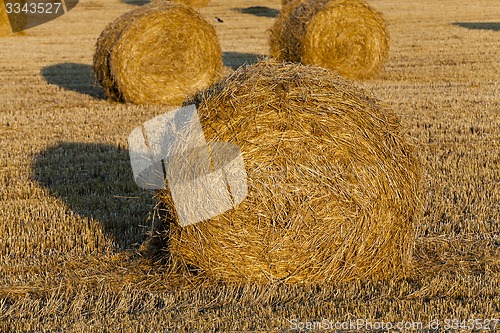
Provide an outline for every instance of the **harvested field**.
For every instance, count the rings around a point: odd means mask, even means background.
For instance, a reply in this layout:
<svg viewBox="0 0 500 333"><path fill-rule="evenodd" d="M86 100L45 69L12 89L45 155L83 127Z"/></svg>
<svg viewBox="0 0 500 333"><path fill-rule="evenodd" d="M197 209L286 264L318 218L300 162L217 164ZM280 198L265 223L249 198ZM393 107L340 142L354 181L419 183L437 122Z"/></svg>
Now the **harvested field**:
<svg viewBox="0 0 500 333"><path fill-rule="evenodd" d="M82 0L71 12L51 22L29 30L22 36L0 37L0 239L0 332L55 331L73 332L132 331L146 332L173 331L287 331L313 321L342 322L364 318L373 322L409 323L417 326L437 321L443 330L447 320L500 319L500 83L498 14L500 5L497 0L465 3L457 0L403 2L373 0L368 3L385 16L391 38L389 57L378 78L358 84L396 110L425 164L423 215L417 227L414 274L403 280L325 284L287 285L229 284L181 274L172 275L166 263L152 261L139 250L151 227L152 194L138 189L133 181L127 151L127 134L146 120L167 111L163 108L111 103L105 99L90 70L96 39L108 23L136 6L117 0ZM281 8L281 0L251 2L213 0L199 11L216 29L224 55L225 65L234 68L268 53L268 31L275 18L246 7L260 7L265 14ZM147 242L141 250L155 245Z"/></svg>
<svg viewBox="0 0 500 333"><path fill-rule="evenodd" d="M206 6L209 2L209 0L173 0L173 2L176 2L185 4L189 6L196 7L201 7ZM169 1L171 0L153 0L150 2L156 2L156 3Z"/></svg>

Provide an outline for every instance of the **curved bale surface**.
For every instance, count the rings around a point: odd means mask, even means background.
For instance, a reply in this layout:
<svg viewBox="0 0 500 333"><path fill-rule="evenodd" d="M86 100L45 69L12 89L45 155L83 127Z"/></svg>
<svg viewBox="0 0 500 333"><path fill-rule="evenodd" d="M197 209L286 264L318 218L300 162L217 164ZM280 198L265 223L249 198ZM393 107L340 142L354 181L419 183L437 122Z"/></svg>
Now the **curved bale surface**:
<svg viewBox="0 0 500 333"><path fill-rule="evenodd" d="M221 78L222 66L222 52L214 28L203 17L190 7L180 4L167 2L160 4L150 4L143 6L120 17L110 24L102 33L97 42L94 58L94 71L99 82L111 100L144 104L181 105L187 96L207 87Z"/></svg>
<svg viewBox="0 0 500 333"><path fill-rule="evenodd" d="M15 16L15 21L13 22L10 21L6 11L6 6L5 8L4 0L0 0L0 36L7 36L14 35L11 26L14 26L21 30L27 23L28 18L26 14L22 11ZM22 8L26 2L23 0L18 0L17 3L19 3ZM20 32L22 33L17 33L22 35L24 33Z"/></svg>
<svg viewBox="0 0 500 333"><path fill-rule="evenodd" d="M158 206L166 210L165 216L168 250L173 267L194 267L214 278L230 281L340 282L361 279L399 278L410 272L414 238L414 225L420 213L419 189L421 167L413 152L413 147L406 143L397 117L389 110L330 71L319 67L264 61L251 66L238 68L232 75L197 95L195 99L207 142L230 142L241 147L247 176L248 195L237 207L211 219L184 227L179 226L170 191L164 190L157 192Z"/></svg>
<svg viewBox="0 0 500 333"><path fill-rule="evenodd" d="M286 3L271 29L270 44L270 55L279 60L312 64L331 69L343 76L352 79L365 79L370 78L378 74L387 59L389 47L389 38L384 19L381 14L376 11L361 0L297 0Z"/></svg>

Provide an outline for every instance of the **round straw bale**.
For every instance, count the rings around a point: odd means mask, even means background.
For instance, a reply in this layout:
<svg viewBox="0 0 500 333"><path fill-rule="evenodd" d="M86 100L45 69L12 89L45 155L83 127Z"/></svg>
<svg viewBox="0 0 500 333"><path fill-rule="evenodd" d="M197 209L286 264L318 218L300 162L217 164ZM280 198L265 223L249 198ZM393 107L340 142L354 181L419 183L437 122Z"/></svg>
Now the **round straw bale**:
<svg viewBox="0 0 500 333"><path fill-rule="evenodd" d="M7 14L5 5L4 0L0 0L0 36L5 36L12 35L13 33L12 27L21 28L21 29L26 25L28 18L26 14L22 11L18 14L12 17L14 21L12 23L9 19L9 17ZM25 0L19 0L15 3L19 3L21 8L25 5Z"/></svg>
<svg viewBox="0 0 500 333"><path fill-rule="evenodd" d="M286 4L277 18L271 30L270 43L270 53L272 57L281 60L317 65L336 71L342 76L352 79L366 79L374 76L379 72L387 58L389 47L389 38L384 19L381 14L373 9L361 0L296 0Z"/></svg>
<svg viewBox="0 0 500 333"><path fill-rule="evenodd" d="M147 4L118 18L103 31L97 42L94 58L94 70L98 80L111 100L143 104L179 105L188 96L220 79L222 70L222 52L214 28L193 9L185 5L168 2L158 4Z"/></svg>
<svg viewBox="0 0 500 333"><path fill-rule="evenodd" d="M207 142L228 142L238 145L241 149L247 175L248 195L237 207L211 219L183 227L179 225L171 195L168 190L157 191L158 210L164 213L164 233L172 265L176 268L180 264L196 268L210 276L229 281L251 280L261 282L281 280L291 282L339 282L360 279L379 279L404 276L410 271L414 236L414 225L420 211L419 188L421 167L413 152L413 147L406 142L397 117L377 100L369 97L329 70L313 66L265 60L251 66L239 68L229 77L198 94L194 98Z"/></svg>
<svg viewBox="0 0 500 333"><path fill-rule="evenodd" d="M150 2L155 3L159 3L169 1L180 3L193 7L202 7L207 6L210 1L208 0L153 0Z"/></svg>

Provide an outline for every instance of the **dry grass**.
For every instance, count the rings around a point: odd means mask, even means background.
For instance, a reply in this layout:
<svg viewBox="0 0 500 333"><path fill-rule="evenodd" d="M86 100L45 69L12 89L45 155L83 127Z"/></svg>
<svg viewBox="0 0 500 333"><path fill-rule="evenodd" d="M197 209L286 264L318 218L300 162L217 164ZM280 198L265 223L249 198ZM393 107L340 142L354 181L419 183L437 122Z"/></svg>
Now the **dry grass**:
<svg viewBox="0 0 500 333"><path fill-rule="evenodd" d="M197 95L195 99L208 143L229 142L241 147L248 181L248 197L234 209L207 221L180 228L170 191L162 191L157 196L160 203L168 209L166 232L167 248L172 261L192 265L208 275L225 281L296 282L332 283L356 280L404 277L411 269L415 223L420 217L420 186L421 167L401 132L399 120L391 111L330 71L318 67L278 63L267 60L237 70L229 77Z"/></svg>
<svg viewBox="0 0 500 333"><path fill-rule="evenodd" d="M384 19L381 14L375 10L362 0L295 0L285 5L276 20L270 32L270 55L279 60L297 62L325 67L335 71L344 77L352 79L364 79L371 78L378 74L387 59L389 48L389 37Z"/></svg>
<svg viewBox="0 0 500 333"><path fill-rule="evenodd" d="M33 29L24 38L1 38L0 93L0 294L0 331L63 331L67 332L140 331L144 332L173 331L286 330L292 319L340 321L359 318L383 321L418 321L500 317L500 249L500 185L500 100L498 31L467 28L453 24L461 22L494 22L500 9L498 0L486 0L481 4L451 0L408 2L374 0L369 3L383 13L389 24L392 44L389 58L379 78L364 83L364 87L399 112L406 130L414 139L427 166L424 178L424 215L417 227L416 268L412 276L401 281L367 282L315 285L265 285L216 283L209 279L197 281L167 274L163 263L152 263L136 253L149 228L148 213L154 205L151 193L140 191L133 182L126 149L127 136L138 124L166 111L162 108L113 104L99 98L103 93L92 84L91 65L96 38L110 21L134 7L120 2L84 0L67 15ZM224 0L213 0L209 6L200 10L215 25L227 63L233 65L268 52L266 30L274 23L272 18L247 14L232 10ZM257 0L254 4L280 9L279 1ZM237 9L248 5L239 0L233 4ZM224 23L214 22L213 17L220 17Z"/></svg>
<svg viewBox="0 0 500 333"><path fill-rule="evenodd" d="M214 28L193 9L185 5L168 2L162 2L155 4L148 4L123 15L109 24L98 39L94 59L94 71L99 82L111 100L144 104L180 105L187 96L207 87L222 76L222 52Z"/></svg>

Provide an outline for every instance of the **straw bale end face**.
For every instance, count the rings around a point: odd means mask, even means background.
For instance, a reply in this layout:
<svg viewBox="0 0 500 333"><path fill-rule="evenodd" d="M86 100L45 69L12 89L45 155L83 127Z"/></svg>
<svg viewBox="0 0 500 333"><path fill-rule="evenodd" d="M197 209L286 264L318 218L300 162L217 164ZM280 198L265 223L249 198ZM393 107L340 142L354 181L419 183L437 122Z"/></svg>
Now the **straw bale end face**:
<svg viewBox="0 0 500 333"><path fill-rule="evenodd" d="M190 7L178 3L165 2L160 4L149 4L141 7L118 18L107 27L98 39L94 59L94 71L99 82L112 100L144 104L180 105L187 96L207 87L221 78L222 68L222 52L214 28L203 17Z"/></svg>
<svg viewBox="0 0 500 333"><path fill-rule="evenodd" d="M270 32L270 55L279 60L298 62L316 65L333 70L344 77L352 79L365 79L373 77L381 70L388 56L389 44L389 38L385 22L381 14L372 8L362 0L296 0L285 3Z"/></svg>
<svg viewBox="0 0 500 333"><path fill-rule="evenodd" d="M379 279L403 276L410 271L414 236L414 224L419 214L419 184L421 168L413 153L413 148L403 139L398 118L374 99L367 96L330 71L319 67L263 61L254 65L240 68L229 77L196 95L195 101L207 142L230 142L241 148L247 176L248 196L235 208L208 220L184 227L179 225L170 195L166 190L156 193L159 206L165 207L170 259L174 266L180 263L194 267L215 278L231 281L341 282L359 279Z"/></svg>

